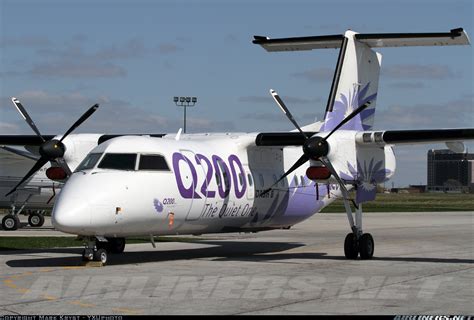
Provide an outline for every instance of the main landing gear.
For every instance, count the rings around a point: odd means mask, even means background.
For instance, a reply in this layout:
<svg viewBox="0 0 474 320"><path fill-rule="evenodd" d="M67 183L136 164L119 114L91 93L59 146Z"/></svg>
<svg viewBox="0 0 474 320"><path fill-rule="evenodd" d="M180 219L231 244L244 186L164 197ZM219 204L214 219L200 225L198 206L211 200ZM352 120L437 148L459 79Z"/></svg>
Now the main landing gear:
<svg viewBox="0 0 474 320"><path fill-rule="evenodd" d="M125 238L88 238L85 244L85 248L82 254L82 261L97 261L102 263L102 265L106 265L108 261L108 254L111 253L116 254L123 253L126 243Z"/></svg>
<svg viewBox="0 0 474 320"><path fill-rule="evenodd" d="M20 211L16 212L12 211L14 212L7 215L2 219L2 229L6 231L13 231L19 229L21 225L19 217ZM36 210L34 211L29 211L26 213L28 216L28 224L32 227L42 227L45 221L44 214L44 210Z"/></svg>
<svg viewBox="0 0 474 320"><path fill-rule="evenodd" d="M2 220L2 229L6 231L11 231L19 229L21 226L19 216L23 211L26 206L33 195L34 194L30 193L21 205L18 210L16 206L17 195L12 196L11 201L11 209L9 214L5 216ZM26 210L26 215L28 215L28 222L30 226L35 227L40 227L44 225L45 220L44 216L45 210Z"/></svg>
<svg viewBox="0 0 474 320"><path fill-rule="evenodd" d="M356 207L355 218L355 223L353 217L348 198L348 195L343 188L342 190L344 198L344 204L351 229L352 229L352 233L347 234L344 243L344 249L345 257L349 259L356 259L360 255L360 259L372 259L374 252L374 241L372 235L369 233L363 233L362 228L362 204L360 204Z"/></svg>

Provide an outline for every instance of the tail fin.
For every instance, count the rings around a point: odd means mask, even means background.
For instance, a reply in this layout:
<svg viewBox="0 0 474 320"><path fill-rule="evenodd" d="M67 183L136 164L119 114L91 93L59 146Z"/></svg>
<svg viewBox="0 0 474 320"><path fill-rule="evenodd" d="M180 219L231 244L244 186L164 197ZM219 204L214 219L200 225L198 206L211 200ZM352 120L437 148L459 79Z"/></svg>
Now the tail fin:
<svg viewBox="0 0 474 320"><path fill-rule="evenodd" d="M368 103L369 105L364 111L346 124L341 128L347 130L370 130L373 125L381 61L382 55L374 51L367 45L355 39L356 32L347 31L344 36L329 98L326 111L324 124L320 131L331 131L335 127L347 116L353 111L364 104Z"/></svg>
<svg viewBox="0 0 474 320"><path fill-rule="evenodd" d="M359 34L349 30L343 35L333 35L306 37L271 39L266 37L256 36L253 43L260 45L269 52L278 51L291 51L336 48L340 49L339 56L327 105L324 123L320 131L330 131L354 110L365 104L370 104L366 109L343 126L342 129L349 130L370 130L373 126L382 54L370 49L376 47L432 46L453 45L466 45L470 43L467 35L461 27L444 33L401 33L379 34Z"/></svg>

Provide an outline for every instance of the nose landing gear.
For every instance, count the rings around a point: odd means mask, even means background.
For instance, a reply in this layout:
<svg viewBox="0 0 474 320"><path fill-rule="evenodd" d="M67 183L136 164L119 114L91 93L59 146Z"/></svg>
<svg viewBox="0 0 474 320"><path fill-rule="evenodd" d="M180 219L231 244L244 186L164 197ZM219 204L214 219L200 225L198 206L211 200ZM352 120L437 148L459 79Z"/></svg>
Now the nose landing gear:
<svg viewBox="0 0 474 320"><path fill-rule="evenodd" d="M82 254L82 259L84 262L93 261L99 262L103 265L106 265L108 261L108 254L111 253L116 254L123 253L126 243L125 238L109 238L95 237L93 238L88 238L85 242L85 248Z"/></svg>

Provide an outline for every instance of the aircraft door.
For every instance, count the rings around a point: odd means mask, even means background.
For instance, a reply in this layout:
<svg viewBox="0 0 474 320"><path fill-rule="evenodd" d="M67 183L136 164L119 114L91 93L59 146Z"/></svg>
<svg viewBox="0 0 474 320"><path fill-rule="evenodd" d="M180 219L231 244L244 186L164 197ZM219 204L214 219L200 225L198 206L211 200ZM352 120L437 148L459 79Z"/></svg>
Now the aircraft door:
<svg viewBox="0 0 474 320"><path fill-rule="evenodd" d="M208 182L206 178L206 170L210 170L207 166L211 163L207 163L201 158L192 151L188 150L180 150L181 154L185 156L188 161L189 169L191 169L190 173L182 177L187 180L188 185L191 185L192 190L194 190L194 194L191 199L191 203L188 211L186 216L186 220L190 221L199 219L207 201L207 192L202 192L208 189L207 188Z"/></svg>

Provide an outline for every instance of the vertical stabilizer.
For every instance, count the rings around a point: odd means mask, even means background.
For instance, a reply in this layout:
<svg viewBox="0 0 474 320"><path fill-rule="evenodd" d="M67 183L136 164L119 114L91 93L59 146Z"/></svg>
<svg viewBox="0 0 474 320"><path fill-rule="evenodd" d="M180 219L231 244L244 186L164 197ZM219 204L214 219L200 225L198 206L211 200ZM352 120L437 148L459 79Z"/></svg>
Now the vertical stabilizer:
<svg viewBox="0 0 474 320"><path fill-rule="evenodd" d="M254 37L253 43L262 46L267 52L286 52L321 49L340 49L338 60L326 109L325 120L320 131L330 131L354 110L363 105L368 104L367 108L358 115L346 123L342 128L346 130L370 130L373 126L382 54L376 52L371 48L419 46L437 46L470 45L469 37L462 28L456 28L446 32L416 33L377 33L363 34L347 30L345 34L271 39L267 37L259 36Z"/></svg>
<svg viewBox="0 0 474 320"><path fill-rule="evenodd" d="M338 61L328 101L324 123L320 131L330 131L353 111L364 104L368 104L368 106L361 114L357 116L342 127L343 130L370 130L373 126L381 62L381 54L374 51L367 45L355 39L356 32L351 31L347 31L342 42Z"/></svg>

